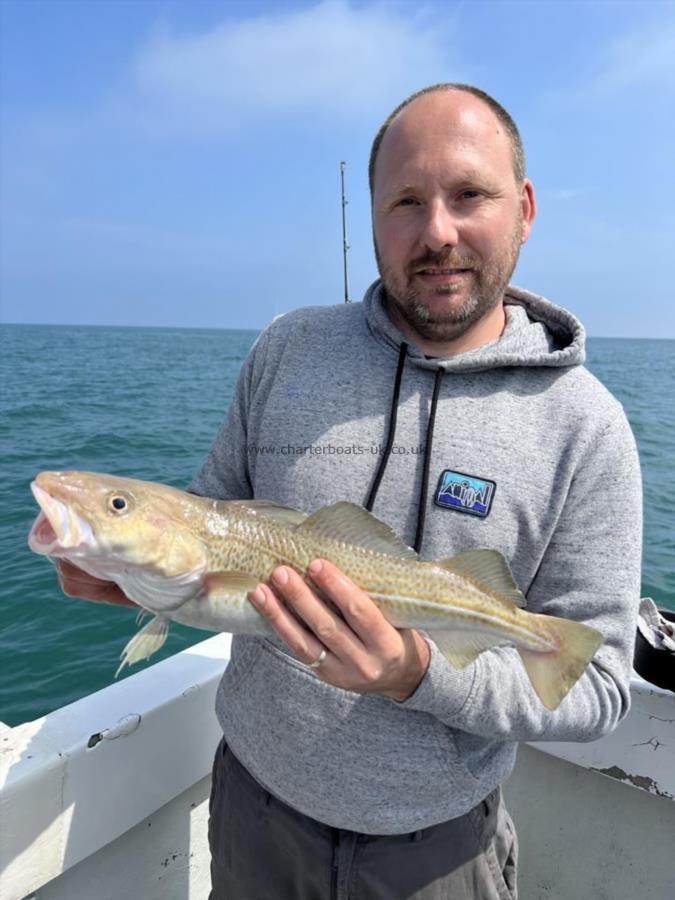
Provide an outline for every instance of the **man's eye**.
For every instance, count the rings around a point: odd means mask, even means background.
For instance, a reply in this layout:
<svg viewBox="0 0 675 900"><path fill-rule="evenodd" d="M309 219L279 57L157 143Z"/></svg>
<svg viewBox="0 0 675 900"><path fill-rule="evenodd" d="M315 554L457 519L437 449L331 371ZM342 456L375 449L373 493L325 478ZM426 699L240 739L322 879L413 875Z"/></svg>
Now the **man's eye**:
<svg viewBox="0 0 675 900"><path fill-rule="evenodd" d="M473 200L481 197L482 195L481 191L474 189L468 189L463 191L460 195L461 199L469 200Z"/></svg>
<svg viewBox="0 0 675 900"><path fill-rule="evenodd" d="M417 200L413 197L405 197L398 200L396 206L410 206L417 205Z"/></svg>

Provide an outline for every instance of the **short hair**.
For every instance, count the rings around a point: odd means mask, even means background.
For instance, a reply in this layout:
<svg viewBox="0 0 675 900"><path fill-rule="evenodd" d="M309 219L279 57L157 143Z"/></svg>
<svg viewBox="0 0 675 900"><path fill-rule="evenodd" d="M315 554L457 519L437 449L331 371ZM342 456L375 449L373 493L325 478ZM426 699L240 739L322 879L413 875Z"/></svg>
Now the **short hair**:
<svg viewBox="0 0 675 900"><path fill-rule="evenodd" d="M369 183L371 195L373 194L375 167L381 143L390 125L400 112L418 98L427 94L444 91L459 91L471 94L484 102L491 110L507 132L511 145L513 170L516 180L520 185L525 177L526 169L526 163L523 143L517 125L509 113L492 97L481 89L471 85L459 83L439 83L422 89L414 93L397 106L382 125L376 135L371 148L368 170Z"/></svg>

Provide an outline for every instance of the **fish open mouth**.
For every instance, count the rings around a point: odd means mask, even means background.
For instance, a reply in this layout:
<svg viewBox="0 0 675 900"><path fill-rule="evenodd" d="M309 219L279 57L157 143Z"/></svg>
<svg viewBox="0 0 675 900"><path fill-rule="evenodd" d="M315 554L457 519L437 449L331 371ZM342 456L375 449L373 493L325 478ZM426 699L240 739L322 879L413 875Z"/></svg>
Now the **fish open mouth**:
<svg viewBox="0 0 675 900"><path fill-rule="evenodd" d="M29 546L34 552L45 555L57 556L64 555L84 546L90 546L95 542L91 527L69 506L51 495L34 481L30 484L32 492L41 509L31 529L28 540Z"/></svg>

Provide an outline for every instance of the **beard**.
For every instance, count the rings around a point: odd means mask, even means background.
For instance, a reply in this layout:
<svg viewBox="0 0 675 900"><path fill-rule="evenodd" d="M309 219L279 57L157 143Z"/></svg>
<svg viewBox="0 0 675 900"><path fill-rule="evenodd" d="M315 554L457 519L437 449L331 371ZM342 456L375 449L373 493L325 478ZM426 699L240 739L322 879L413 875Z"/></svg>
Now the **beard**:
<svg viewBox="0 0 675 900"><path fill-rule="evenodd" d="M523 219L519 217L506 248L484 261L474 255L443 251L439 252L429 251L411 262L402 276L395 274L393 268L383 264L375 241L375 252L387 304L396 313L421 337L428 341L445 342L459 338L503 301L503 296L519 257L522 239ZM425 267L471 270L468 296L462 302L448 303L448 309L442 312L432 312L422 299L421 292L414 284L414 273ZM434 296L451 298L466 290L466 283L436 286L430 290Z"/></svg>

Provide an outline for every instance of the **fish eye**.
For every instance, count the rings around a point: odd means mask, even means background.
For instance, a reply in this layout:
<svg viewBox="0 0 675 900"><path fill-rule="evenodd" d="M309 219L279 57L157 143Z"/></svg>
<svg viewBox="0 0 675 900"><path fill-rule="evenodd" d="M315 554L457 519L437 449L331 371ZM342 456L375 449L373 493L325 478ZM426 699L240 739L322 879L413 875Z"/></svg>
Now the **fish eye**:
<svg viewBox="0 0 675 900"><path fill-rule="evenodd" d="M128 507L128 503L126 498L119 494L114 494L109 497L108 504L109 510L114 513L121 513L126 511Z"/></svg>

